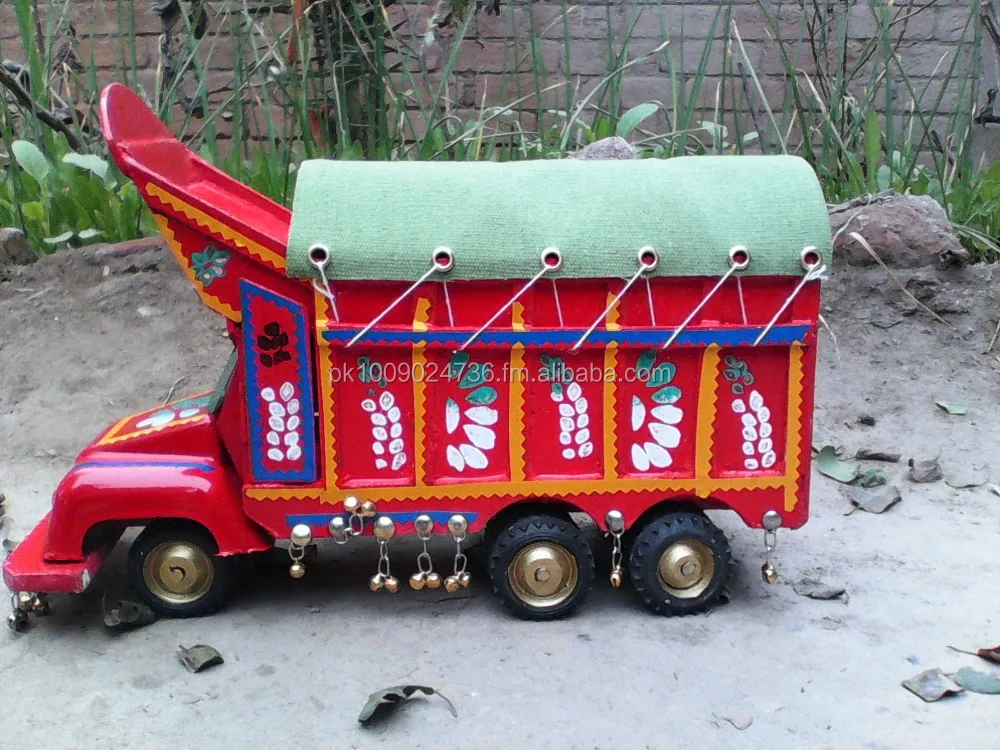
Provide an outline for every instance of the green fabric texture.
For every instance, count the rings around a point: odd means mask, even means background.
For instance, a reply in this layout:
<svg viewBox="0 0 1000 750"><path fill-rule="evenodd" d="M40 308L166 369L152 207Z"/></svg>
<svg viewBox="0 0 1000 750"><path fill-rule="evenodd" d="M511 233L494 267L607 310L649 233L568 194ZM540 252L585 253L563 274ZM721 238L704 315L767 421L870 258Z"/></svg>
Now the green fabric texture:
<svg viewBox="0 0 1000 750"><path fill-rule="evenodd" d="M719 276L728 269L728 252L735 244L748 247L753 260L743 275L803 275L800 252L811 244L830 259L831 237L824 198L814 172L804 160L790 156L695 156L621 161L548 160L504 163L308 161L302 164L297 181L288 249L288 276L302 278L316 277L308 258L309 247L324 244L331 252L326 275L335 280L417 280L429 267L434 249L442 245L453 249L455 262L451 273L434 275L434 280L526 279L540 271L542 249L555 246L563 252L563 267L552 276L564 278L629 278L637 269L637 251L652 245L660 257L655 276Z"/></svg>

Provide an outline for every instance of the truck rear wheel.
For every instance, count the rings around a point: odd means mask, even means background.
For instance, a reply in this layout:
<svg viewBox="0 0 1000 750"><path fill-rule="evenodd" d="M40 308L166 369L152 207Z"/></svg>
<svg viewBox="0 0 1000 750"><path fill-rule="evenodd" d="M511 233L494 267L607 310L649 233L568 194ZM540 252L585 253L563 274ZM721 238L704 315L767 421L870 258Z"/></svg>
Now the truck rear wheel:
<svg viewBox="0 0 1000 750"><path fill-rule="evenodd" d="M703 515L685 512L672 512L654 520L641 529L634 541L629 561L629 570L634 589L645 607L654 613L667 616L687 615L705 611L718 600L729 577L731 562L731 550L723 532Z"/></svg>
<svg viewBox="0 0 1000 750"><path fill-rule="evenodd" d="M532 620L552 620L568 615L579 606L593 585L595 575L593 555L589 546L577 527L569 520L546 515L531 515L514 521L501 531L493 544L489 566L494 592L517 618Z"/></svg>
<svg viewBox="0 0 1000 750"><path fill-rule="evenodd" d="M203 529L181 523L159 523L146 528L133 543L128 557L128 577L134 589L141 599L160 615L178 618L202 616L218 612L228 597L234 580L235 558L217 556L218 548L212 536Z"/></svg>

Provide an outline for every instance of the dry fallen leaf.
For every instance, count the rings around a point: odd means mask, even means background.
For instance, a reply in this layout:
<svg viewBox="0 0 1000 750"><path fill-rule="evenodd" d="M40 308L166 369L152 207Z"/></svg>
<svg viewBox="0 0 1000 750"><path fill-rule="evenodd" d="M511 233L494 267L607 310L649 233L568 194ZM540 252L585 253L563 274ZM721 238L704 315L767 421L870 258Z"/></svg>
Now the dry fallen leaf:
<svg viewBox="0 0 1000 750"><path fill-rule="evenodd" d="M220 653L212 646L198 644L189 648L178 646L178 659L189 672L196 673L217 665L223 664L224 660Z"/></svg>
<svg viewBox="0 0 1000 750"><path fill-rule="evenodd" d="M401 685L380 690L370 694L369 698L358 717L358 722L365 726L370 725L375 719L387 717L394 711L397 706L411 698L415 693L422 693L429 696L437 695L447 704L453 716L457 717L457 711L453 703L441 693L430 687L415 685Z"/></svg>
<svg viewBox="0 0 1000 750"><path fill-rule="evenodd" d="M989 648L981 648L974 651L970 651L957 648L953 646L948 646L949 649L964 654L975 655L985 660L994 664L1000 665L1000 645Z"/></svg>
<svg viewBox="0 0 1000 750"><path fill-rule="evenodd" d="M933 702L950 695L954 695L964 692L964 688L945 675L938 669L931 669L923 672L901 683L903 687L927 702Z"/></svg>

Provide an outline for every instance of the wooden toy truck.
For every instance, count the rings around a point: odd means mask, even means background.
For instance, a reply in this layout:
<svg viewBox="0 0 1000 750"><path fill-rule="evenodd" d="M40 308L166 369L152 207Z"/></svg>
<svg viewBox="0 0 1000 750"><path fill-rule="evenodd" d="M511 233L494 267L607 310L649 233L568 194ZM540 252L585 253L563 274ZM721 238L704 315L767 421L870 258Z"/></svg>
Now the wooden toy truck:
<svg viewBox="0 0 1000 750"><path fill-rule="evenodd" d="M765 581L777 576L769 556L778 527L796 529L807 520L819 287L831 239L823 196L812 169L797 157L704 157L606 162L434 163L306 162L301 166L291 213L189 153L133 92L114 84L102 94L102 127L113 157L142 193L177 261L206 307L225 318L235 351L215 391L119 420L83 451L55 491L51 510L4 563L4 579L14 593L14 627L46 606L46 594L83 592L126 527L143 527L128 555L129 578L139 596L160 614L181 617L212 613L227 599L237 558L287 541L293 579L305 574L304 551L318 539L357 544L373 536L381 551L371 590L397 591L401 575L413 588L467 587L466 536L484 531L493 590L515 615L532 619L558 618L580 606L595 578L594 555L570 514L585 513L611 538L611 584L627 580L649 611L672 616L703 611L720 597L731 563L730 545L704 511L727 508L766 537ZM424 551L409 567L390 554L391 540L406 534L424 540ZM425 542L437 533L452 536L456 551L435 568Z"/></svg>

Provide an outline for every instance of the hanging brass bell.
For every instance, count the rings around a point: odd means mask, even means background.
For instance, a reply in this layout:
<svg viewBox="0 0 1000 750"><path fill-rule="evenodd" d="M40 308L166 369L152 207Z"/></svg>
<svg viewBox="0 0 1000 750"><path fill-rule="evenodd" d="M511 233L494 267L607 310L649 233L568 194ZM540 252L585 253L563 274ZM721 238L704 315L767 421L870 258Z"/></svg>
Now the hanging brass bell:
<svg viewBox="0 0 1000 750"><path fill-rule="evenodd" d="M774 565L769 562L767 562L762 565L761 570L762 578L765 583L771 584L775 584L778 579L777 571Z"/></svg>
<svg viewBox="0 0 1000 750"><path fill-rule="evenodd" d="M386 577L383 573L378 573L371 577L369 583L369 587L372 592L376 592L380 591L385 587Z"/></svg>
<svg viewBox="0 0 1000 750"><path fill-rule="evenodd" d="M614 588L618 588L622 585L623 577L621 571L615 569L610 575L610 580L611 584Z"/></svg>
<svg viewBox="0 0 1000 750"><path fill-rule="evenodd" d="M391 593L395 593L399 591L400 587L400 582L398 578L394 576L390 576L385 579L384 586L385 590Z"/></svg>
<svg viewBox="0 0 1000 750"><path fill-rule="evenodd" d="M296 579L301 579L305 574L305 567L302 563L298 562L294 562L289 569L289 574L291 578Z"/></svg>
<svg viewBox="0 0 1000 750"><path fill-rule="evenodd" d="M467 572L464 571L457 576L459 585L464 588L468 588L471 582L471 575Z"/></svg>
<svg viewBox="0 0 1000 750"><path fill-rule="evenodd" d="M411 575L409 581L411 588L415 590L422 590L427 584L427 574L422 572L418 572Z"/></svg>
<svg viewBox="0 0 1000 750"><path fill-rule="evenodd" d="M437 589L441 587L442 583L442 579L440 575L436 572L432 572L426 575L426 587L429 589Z"/></svg>
<svg viewBox="0 0 1000 750"><path fill-rule="evenodd" d="M359 513L364 518L369 518L373 517L376 513L376 509L375 504L371 501L365 501L361 506Z"/></svg>
<svg viewBox="0 0 1000 750"><path fill-rule="evenodd" d="M444 586L445 590L449 593L455 593L460 587L459 581L457 576L452 575L447 577L444 582Z"/></svg>
<svg viewBox="0 0 1000 750"><path fill-rule="evenodd" d="M348 513L353 514L357 512L361 505L359 500L355 496L350 496L345 499L343 504L344 510Z"/></svg>
<svg viewBox="0 0 1000 750"><path fill-rule="evenodd" d="M460 537L466 533L468 526L467 519L462 514L454 514L449 518L448 525L449 532L456 537Z"/></svg>

